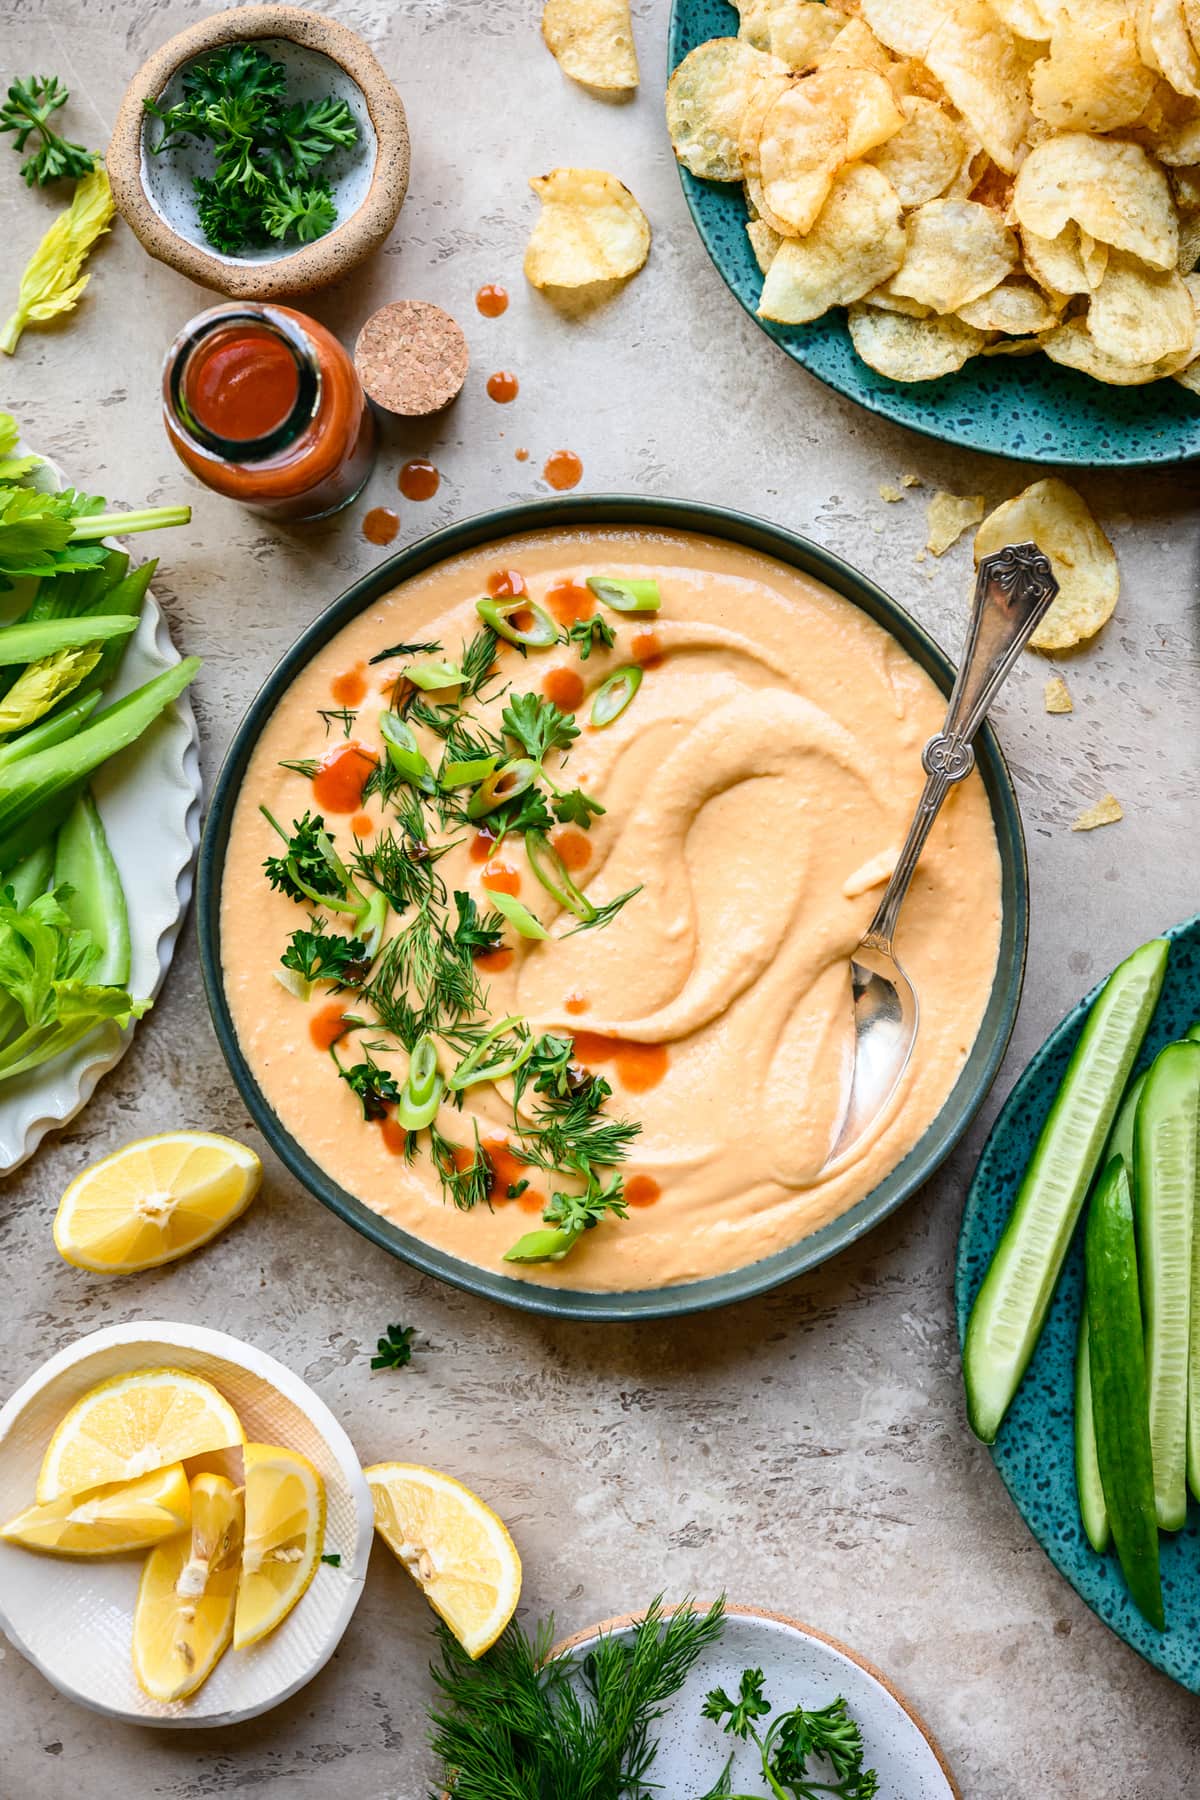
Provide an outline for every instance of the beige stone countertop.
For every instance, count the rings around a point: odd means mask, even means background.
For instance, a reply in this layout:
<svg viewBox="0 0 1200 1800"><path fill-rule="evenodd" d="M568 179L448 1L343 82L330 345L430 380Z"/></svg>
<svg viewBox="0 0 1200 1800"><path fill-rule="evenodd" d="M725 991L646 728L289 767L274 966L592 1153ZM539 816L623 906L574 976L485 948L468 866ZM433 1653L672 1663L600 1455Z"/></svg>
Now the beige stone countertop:
<svg viewBox="0 0 1200 1800"><path fill-rule="evenodd" d="M564 1632L668 1593L718 1591L804 1617L880 1663L930 1720L970 1800L1175 1800L1200 1791L1198 1702L1144 1663L1089 1613L1030 1536L965 1422L950 1289L964 1186L1001 1099L1046 1033L1086 988L1140 940L1195 911L1200 890L1196 774L1200 719L1193 472L1081 476L1079 484L1118 545L1124 587L1116 618L1067 671L1077 710L1067 718L1043 713L1044 662L1027 657L996 710L1022 802L1031 865L1033 925L1024 1001L1008 1061L979 1121L939 1177L897 1216L831 1264L753 1304L664 1326L581 1328L518 1315L419 1277L340 1223L267 1158L265 1190L244 1219L191 1261L111 1282L70 1270L55 1254L49 1228L61 1189L86 1162L134 1137L185 1124L256 1140L209 1028L190 922L159 1005L83 1114L3 1186L0 1395L80 1332L143 1315L204 1322L241 1334L303 1375L337 1412L365 1462L394 1455L447 1468L485 1495L511 1526L525 1562L525 1618L553 1609ZM430 426L389 428L369 491L348 514L303 533L282 531L200 489L173 459L158 418L159 363L176 329L210 297L146 256L118 221L77 315L59 330L31 331L0 371L0 400L77 484L121 503L193 502L193 525L136 546L163 559L154 587L181 647L205 659L194 692L209 783L248 701L276 659L321 607L380 558L359 529L367 505L397 506L403 543L477 510L545 493L543 459L564 445L583 457L583 488L712 499L771 516L842 554L884 585L956 654L970 585L970 540L919 564L926 494L937 485L1004 499L1040 471L935 445L871 418L793 367L742 313L701 248L686 212L662 122L667 0L640 0L635 15L644 85L631 105L606 104L566 82L539 39L537 0L347 0L326 9L363 33L404 95L414 144L410 196L384 252L311 309L346 340L387 299L428 298L453 312L468 333L473 366L458 404ZM0 1648L0 1795L6 1800L198 1800L244 1792L294 1800L421 1800L431 1773L424 1750L431 1616L406 1574L377 1547L363 1601L331 1665L293 1700L257 1722L219 1733L158 1733L120 1726L67 1703L11 1647ZM209 9L198 0L0 0L6 75L57 72L71 89L67 134L101 143L131 72L159 42ZM537 208L526 179L559 162L608 167L632 187L655 227L649 266L599 310L560 309L523 283L521 254ZM0 285L4 304L56 201L25 189L7 138L0 138ZM370 1373L373 1340L395 1320L416 1324L421 1347L409 1371ZM397 468L416 454L432 456L444 478L432 504L400 501ZM1128 815L1118 827L1073 835L1072 818L1111 788ZM472 296L483 282L505 283L513 303L498 321L478 316ZM483 382L497 368L520 376L517 401L494 405ZM888 507L878 489L912 470L925 484Z"/></svg>

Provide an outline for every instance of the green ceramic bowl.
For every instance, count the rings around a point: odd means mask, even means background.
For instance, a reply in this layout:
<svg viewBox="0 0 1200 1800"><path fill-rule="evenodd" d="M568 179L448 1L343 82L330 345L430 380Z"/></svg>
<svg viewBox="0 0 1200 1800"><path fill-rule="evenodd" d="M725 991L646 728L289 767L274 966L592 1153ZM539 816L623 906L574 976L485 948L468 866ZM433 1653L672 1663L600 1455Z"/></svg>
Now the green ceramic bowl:
<svg viewBox="0 0 1200 1800"><path fill-rule="evenodd" d="M607 496L549 499L490 512L441 530L389 558L339 596L302 634L266 681L236 733L215 787L200 854L197 912L203 976L216 1033L236 1083L255 1121L279 1158L320 1201L373 1241L420 1270L474 1293L532 1312L607 1322L668 1317L719 1306L761 1293L823 1262L869 1231L922 1185L946 1158L970 1123L998 1070L1015 1020L1024 971L1029 907L1025 848L1014 789L995 735L986 726L977 743L978 764L991 804L1002 868L1002 930L997 970L986 1013L972 1052L940 1114L903 1161L861 1202L821 1230L770 1257L717 1277L663 1288L622 1292L588 1292L544 1287L473 1266L398 1228L343 1188L301 1148L280 1122L246 1062L237 1038L221 976L220 881L236 799L257 739L284 692L309 660L348 622L401 582L454 555L520 532L561 528L623 525L707 534L764 554L825 583L880 623L948 695L954 677L951 663L914 620L880 589L829 551L775 525L719 507L673 500Z"/></svg>

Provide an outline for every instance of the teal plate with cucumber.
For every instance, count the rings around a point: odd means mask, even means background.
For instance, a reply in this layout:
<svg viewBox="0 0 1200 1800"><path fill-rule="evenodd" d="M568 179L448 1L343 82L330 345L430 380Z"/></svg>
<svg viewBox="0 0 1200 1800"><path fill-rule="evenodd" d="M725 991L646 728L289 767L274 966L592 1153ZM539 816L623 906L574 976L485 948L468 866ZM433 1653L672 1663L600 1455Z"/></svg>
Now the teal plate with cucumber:
<svg viewBox="0 0 1200 1800"><path fill-rule="evenodd" d="M990 1447L999 1473L1023 1518L1059 1571L1106 1624L1142 1656L1192 1692L1200 1692L1200 1502L1188 1495L1200 1492L1200 1270L1193 1274L1193 1252L1200 1252L1200 1046L1188 1042L1200 1012L1200 917L1175 927L1131 956L1061 1022L1022 1074L990 1134L968 1194L957 1248L956 1305L971 1423ZM1160 1594L1164 1628L1154 1621Z"/></svg>

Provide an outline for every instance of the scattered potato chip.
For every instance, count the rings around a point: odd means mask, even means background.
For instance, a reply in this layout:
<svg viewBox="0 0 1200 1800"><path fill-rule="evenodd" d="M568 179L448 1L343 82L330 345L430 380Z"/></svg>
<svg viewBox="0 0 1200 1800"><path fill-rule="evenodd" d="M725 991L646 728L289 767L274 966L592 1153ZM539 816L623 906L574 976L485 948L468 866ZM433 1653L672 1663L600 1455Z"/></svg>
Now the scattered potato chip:
<svg viewBox="0 0 1200 1800"><path fill-rule="evenodd" d="M1134 124L1143 113L1155 87L1155 73L1141 61L1133 20L1122 1L1087 0L1084 7L1061 14L1053 29L1049 56L1035 62L1030 73L1031 103L1035 116L1059 130L1110 131Z"/></svg>
<svg viewBox="0 0 1200 1800"><path fill-rule="evenodd" d="M905 209L918 207L942 195L954 180L967 158L968 146L962 130L938 103L912 94L899 101L906 122L888 141L868 154L868 159L888 177Z"/></svg>
<svg viewBox="0 0 1200 1800"><path fill-rule="evenodd" d="M749 239L761 272L766 275L777 252L785 240L762 217L748 221L746 228Z"/></svg>
<svg viewBox="0 0 1200 1800"><path fill-rule="evenodd" d="M1092 338L1084 318L1074 317L1066 320L1040 339L1042 349L1051 360L1075 369L1109 385L1120 386L1145 385L1176 373L1187 367L1188 355L1185 351L1148 364L1125 363L1104 353Z"/></svg>
<svg viewBox="0 0 1200 1800"><path fill-rule="evenodd" d="M1073 702L1065 680L1058 674L1047 679L1044 689L1044 701L1045 711L1050 714L1067 714L1073 712Z"/></svg>
<svg viewBox="0 0 1200 1800"><path fill-rule="evenodd" d="M1031 647L1045 651L1066 650L1095 635L1112 614L1120 591L1116 552L1080 495L1060 479L1040 480L994 510L983 522L975 538L975 563L1009 544L1032 541L1048 556L1060 590L1030 641Z"/></svg>
<svg viewBox="0 0 1200 1800"><path fill-rule="evenodd" d="M542 22L543 38L565 74L583 84L606 91L632 91L638 87L639 73L634 42L629 0L545 0Z"/></svg>
<svg viewBox="0 0 1200 1800"><path fill-rule="evenodd" d="M984 515L986 504L984 495L959 496L944 490L938 490L930 498L927 508L927 528L926 549L939 558L959 539L964 532L980 522Z"/></svg>
<svg viewBox="0 0 1200 1800"><path fill-rule="evenodd" d="M892 504L902 501L904 497L902 490L894 485L887 483L880 483L878 489L879 496L885 503Z"/></svg>
<svg viewBox="0 0 1200 1800"><path fill-rule="evenodd" d="M1159 71L1178 94L1200 99L1200 58L1189 32L1184 0L1138 0L1136 26L1140 52L1144 61Z"/></svg>
<svg viewBox="0 0 1200 1800"><path fill-rule="evenodd" d="M923 485L922 478L920 475L914 472L906 472L900 478L901 486L905 488L910 488Z"/></svg>
<svg viewBox="0 0 1200 1800"><path fill-rule="evenodd" d="M1016 238L990 208L969 200L935 199L913 211L907 218L907 248L903 262L888 284L888 292L917 301L940 313L951 313L995 287L1015 267L1018 257Z"/></svg>
<svg viewBox="0 0 1200 1800"><path fill-rule="evenodd" d="M1177 218L1166 176L1138 144L1072 132L1052 137L1034 148L1019 169L1013 192L1013 209L1018 225L1045 238L1057 238L1071 219L1098 241L1125 251L1160 269L1175 268L1178 250Z"/></svg>
<svg viewBox="0 0 1200 1800"><path fill-rule="evenodd" d="M787 64L792 70L801 71L810 68L830 46L846 23L845 19L820 0L768 0L765 8L767 19L766 40L762 46Z"/></svg>
<svg viewBox="0 0 1200 1800"><path fill-rule="evenodd" d="M1124 816L1121 805L1111 793L1078 816L1071 826L1072 831L1090 831L1102 826L1121 821Z"/></svg>
<svg viewBox="0 0 1200 1800"><path fill-rule="evenodd" d="M828 200L807 235L783 241L766 275L758 310L761 317L789 324L806 323L823 315L831 306L851 304L897 271L905 254L905 234L900 204L888 179L868 163L848 164L835 178Z"/></svg>
<svg viewBox="0 0 1200 1800"><path fill-rule="evenodd" d="M631 276L643 266L649 252L651 236L648 220L630 191L612 175L602 170L559 168L529 182L542 203L542 211L527 245L524 268L527 279L536 287L574 287Z"/></svg>
<svg viewBox="0 0 1200 1800"><path fill-rule="evenodd" d="M738 38L715 38L695 47L673 73L667 88L666 113L668 130L677 159L696 176L719 181L737 181L744 173L739 146L739 128L759 82L767 75L787 75L786 64Z"/></svg>
<svg viewBox="0 0 1200 1800"><path fill-rule="evenodd" d="M1017 168L1020 149L1030 122L1026 73L1013 36L997 17L986 0L951 0L950 10L934 30L923 60L997 165L1011 175Z"/></svg>
<svg viewBox="0 0 1200 1800"><path fill-rule="evenodd" d="M867 365L890 379L907 382L937 379L961 367L981 350L986 342L984 335L951 315L917 318L860 304L851 308L848 315L849 330L856 352Z"/></svg>
<svg viewBox="0 0 1200 1800"><path fill-rule="evenodd" d="M1017 278L1002 282L988 292L957 309L959 317L977 329L987 332L1000 332L1011 338L1019 339L1053 329L1058 321L1057 313L1044 295L1033 283ZM1018 353L1024 346L1018 344L1006 347L1010 353Z"/></svg>
<svg viewBox="0 0 1200 1800"><path fill-rule="evenodd" d="M1119 362L1136 365L1153 363L1190 348L1196 322L1193 303L1181 277L1174 271L1151 270L1135 259L1114 251L1108 259L1107 271L1091 299L1086 319L1088 332L1100 351Z"/></svg>

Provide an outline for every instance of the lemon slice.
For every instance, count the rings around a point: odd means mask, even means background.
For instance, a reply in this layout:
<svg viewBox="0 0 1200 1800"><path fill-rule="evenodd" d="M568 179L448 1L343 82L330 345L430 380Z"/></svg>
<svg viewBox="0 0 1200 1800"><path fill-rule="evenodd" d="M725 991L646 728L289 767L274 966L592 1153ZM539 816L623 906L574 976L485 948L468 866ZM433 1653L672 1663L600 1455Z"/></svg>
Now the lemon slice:
<svg viewBox="0 0 1200 1800"><path fill-rule="evenodd" d="M187 1477L181 1464L176 1463L131 1482L105 1485L87 1493L69 1495L43 1506L31 1506L0 1528L1 1539L32 1549L68 1556L98 1556L146 1549L190 1527L191 1505Z"/></svg>
<svg viewBox="0 0 1200 1800"><path fill-rule="evenodd" d="M152 1549L143 1570L134 1613L132 1648L134 1674L141 1688L153 1698L168 1703L193 1693L209 1675L232 1638L243 1527L242 1493L226 1477L202 1472L191 1482L191 1529Z"/></svg>
<svg viewBox="0 0 1200 1800"><path fill-rule="evenodd" d="M473 1660L479 1657L495 1642L514 1613L521 1589L521 1562L506 1525L477 1496L451 1476L417 1465L392 1462L373 1465L363 1470L373 1495L376 1530L424 1591L428 1600Z"/></svg>
<svg viewBox="0 0 1200 1800"><path fill-rule="evenodd" d="M325 1510L324 1486L319 1472L307 1458L292 1449L254 1443L244 1446L245 1512L245 1540L234 1630L234 1647L241 1650L261 1639L281 1622L305 1592L317 1567L324 1536Z"/></svg>
<svg viewBox="0 0 1200 1800"><path fill-rule="evenodd" d="M54 1224L54 1242L61 1256L73 1266L104 1273L143 1271L178 1258L210 1240L245 1210L259 1187L263 1167L254 1152L228 1138L211 1133L180 1131L136 1141L85 1169L65 1190Z"/></svg>
<svg viewBox="0 0 1200 1800"><path fill-rule="evenodd" d="M57 1428L46 1451L37 1484L36 1499L43 1504L108 1483L131 1480L184 1459L241 1444L245 1435L232 1407L213 1385L200 1377L178 1369L158 1368L116 1376L92 1389L71 1408Z"/></svg>

